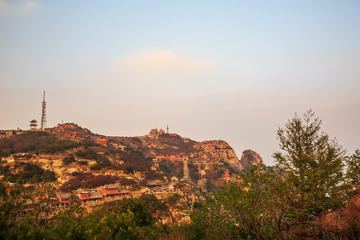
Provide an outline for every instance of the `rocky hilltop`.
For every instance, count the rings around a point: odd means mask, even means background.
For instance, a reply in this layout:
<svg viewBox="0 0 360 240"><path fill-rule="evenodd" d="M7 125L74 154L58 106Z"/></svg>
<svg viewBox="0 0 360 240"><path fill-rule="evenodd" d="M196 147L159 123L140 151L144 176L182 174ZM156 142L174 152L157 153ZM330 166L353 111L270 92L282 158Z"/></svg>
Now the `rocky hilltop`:
<svg viewBox="0 0 360 240"><path fill-rule="evenodd" d="M259 164L263 164L263 160L261 156L259 154L252 150L248 149L248 150L243 151L242 156L240 160L240 164L242 165L244 171L246 171L252 167L253 166Z"/></svg>
<svg viewBox="0 0 360 240"><path fill-rule="evenodd" d="M115 179L119 182L128 182L129 187L133 187L145 179L158 179L169 182L171 178L185 179L199 185L201 191L211 190L222 185L224 179L235 176L237 172L244 171L259 163L263 163L262 158L255 152L251 150L245 150L242 154L240 161L232 147L225 140L213 140L198 142L186 137L182 137L176 133L167 133L163 130L152 129L149 134L135 137L111 137L92 133L89 129L84 128L72 123L66 123L41 131L13 131L7 136L0 140L0 152L3 162L7 162L7 170L3 172L4 176L11 176L22 170L27 163L35 164L40 167L39 172L44 171L52 172L56 186L70 189L78 179L77 186L82 186L81 183L93 176L102 176L98 179ZM134 181L124 181L125 177ZM106 175L116 178L102 177ZM26 168L31 168L29 164ZM89 175L80 175L85 173Z"/></svg>

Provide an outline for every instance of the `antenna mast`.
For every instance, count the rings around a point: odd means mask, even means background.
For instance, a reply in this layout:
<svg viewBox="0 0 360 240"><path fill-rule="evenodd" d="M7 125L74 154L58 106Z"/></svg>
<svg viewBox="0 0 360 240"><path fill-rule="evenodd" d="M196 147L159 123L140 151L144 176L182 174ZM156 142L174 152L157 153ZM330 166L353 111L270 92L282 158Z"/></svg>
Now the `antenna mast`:
<svg viewBox="0 0 360 240"><path fill-rule="evenodd" d="M45 129L46 127L46 109L45 94L45 90L43 94L42 110L41 125L41 129Z"/></svg>

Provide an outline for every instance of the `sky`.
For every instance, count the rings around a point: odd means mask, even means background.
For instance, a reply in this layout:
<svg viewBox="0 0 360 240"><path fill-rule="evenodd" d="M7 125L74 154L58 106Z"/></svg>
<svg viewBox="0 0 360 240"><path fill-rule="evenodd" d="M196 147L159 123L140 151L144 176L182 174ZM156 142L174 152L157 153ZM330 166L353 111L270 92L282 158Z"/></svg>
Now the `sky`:
<svg viewBox="0 0 360 240"><path fill-rule="evenodd" d="M250 149L258 152L268 166L273 164L272 154L280 149L276 134L279 127L283 128L288 120L293 118L296 112L300 117L310 108L323 121L322 130L334 138L352 154L360 145L360 1L317 0L291 1L210 1L76 1L54 1L0 0L0 129L28 129L29 121L33 119L41 120L42 91L46 91L46 112L47 126L52 127L61 122L73 122L96 133L111 136L139 136L147 134L154 127L165 129L168 124L170 131L197 141L222 139L228 142L235 150L240 159L243 150Z"/></svg>

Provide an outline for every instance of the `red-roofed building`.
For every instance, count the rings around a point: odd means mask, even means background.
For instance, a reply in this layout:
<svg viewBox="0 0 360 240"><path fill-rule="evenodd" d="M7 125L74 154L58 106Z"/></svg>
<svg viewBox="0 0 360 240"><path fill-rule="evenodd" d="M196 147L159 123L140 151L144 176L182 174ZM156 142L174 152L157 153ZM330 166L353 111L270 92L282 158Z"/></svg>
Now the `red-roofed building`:
<svg viewBox="0 0 360 240"><path fill-rule="evenodd" d="M105 137L101 138L97 138L95 141L99 144L104 146L108 146L108 139Z"/></svg>
<svg viewBox="0 0 360 240"><path fill-rule="evenodd" d="M188 156L180 156L170 155L172 156L167 155L165 156L155 156L156 159L162 159L177 160L188 160Z"/></svg>
<svg viewBox="0 0 360 240"><path fill-rule="evenodd" d="M83 189L79 189L74 192L77 193L82 203L88 202L91 201L98 201L102 199L103 197L101 193L99 192L90 192Z"/></svg>
<svg viewBox="0 0 360 240"><path fill-rule="evenodd" d="M228 170L225 170L223 176L224 179L230 179L230 175Z"/></svg>
<svg viewBox="0 0 360 240"><path fill-rule="evenodd" d="M118 186L115 184L109 184L97 188L102 195L103 195L104 199L106 199L109 197L118 197L116 198L122 197L126 197L130 196L130 192L127 190L123 190L125 189L120 190Z"/></svg>
<svg viewBox="0 0 360 240"><path fill-rule="evenodd" d="M58 193L57 196L60 204L69 204L71 195L70 193Z"/></svg>
<svg viewBox="0 0 360 240"><path fill-rule="evenodd" d="M26 201L24 205L24 208L26 213L34 210L34 206L33 202L29 199L26 199Z"/></svg>

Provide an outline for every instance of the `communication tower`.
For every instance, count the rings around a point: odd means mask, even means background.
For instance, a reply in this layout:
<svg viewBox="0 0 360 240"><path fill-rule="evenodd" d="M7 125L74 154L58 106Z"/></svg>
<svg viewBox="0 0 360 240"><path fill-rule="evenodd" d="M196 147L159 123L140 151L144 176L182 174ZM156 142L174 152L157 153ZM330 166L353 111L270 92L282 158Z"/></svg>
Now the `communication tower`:
<svg viewBox="0 0 360 240"><path fill-rule="evenodd" d="M169 128L167 124L167 134L169 134Z"/></svg>
<svg viewBox="0 0 360 240"><path fill-rule="evenodd" d="M46 109L45 94L45 90L43 94L42 110L41 125L41 129L45 129L46 127Z"/></svg>

